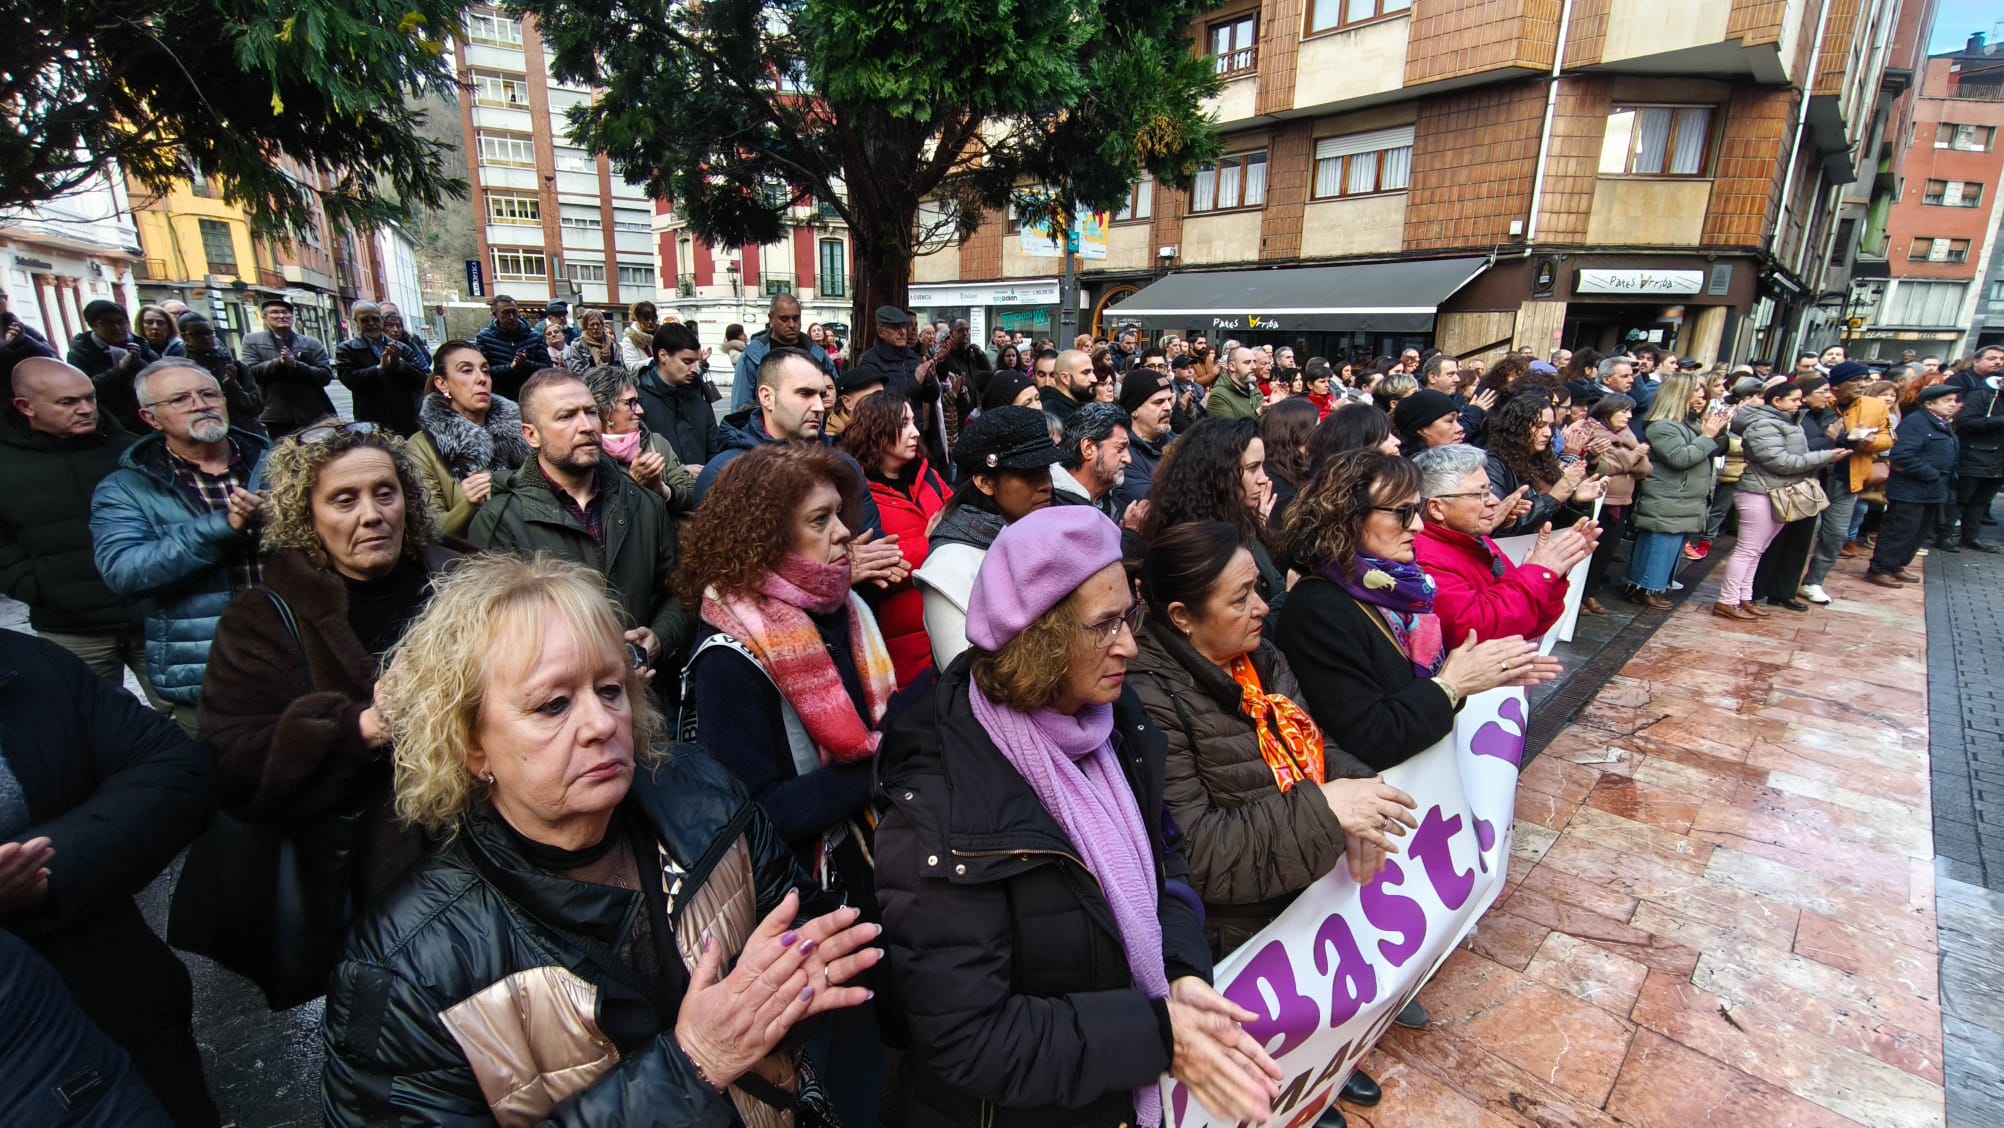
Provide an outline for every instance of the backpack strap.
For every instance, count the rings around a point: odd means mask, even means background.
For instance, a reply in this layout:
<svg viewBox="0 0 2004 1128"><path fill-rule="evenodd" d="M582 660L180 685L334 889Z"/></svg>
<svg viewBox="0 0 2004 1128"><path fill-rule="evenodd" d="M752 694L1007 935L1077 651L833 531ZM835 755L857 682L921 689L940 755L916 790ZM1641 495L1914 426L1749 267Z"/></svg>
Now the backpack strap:
<svg viewBox="0 0 2004 1128"><path fill-rule="evenodd" d="M681 699L678 709L676 728L679 737L683 742L696 743L696 713L692 671L699 657L711 649L728 649L740 655L764 676L779 691L769 672L745 644L727 633L718 630L696 646L684 668L681 681ZM803 721L782 692L778 692L781 716L796 774L803 776L822 767L819 751L808 734Z"/></svg>
<svg viewBox="0 0 2004 1128"><path fill-rule="evenodd" d="M301 669L307 678L309 692L312 692L312 681L311 668L296 617L286 600L274 590L266 587L259 589L268 597L298 655Z"/></svg>

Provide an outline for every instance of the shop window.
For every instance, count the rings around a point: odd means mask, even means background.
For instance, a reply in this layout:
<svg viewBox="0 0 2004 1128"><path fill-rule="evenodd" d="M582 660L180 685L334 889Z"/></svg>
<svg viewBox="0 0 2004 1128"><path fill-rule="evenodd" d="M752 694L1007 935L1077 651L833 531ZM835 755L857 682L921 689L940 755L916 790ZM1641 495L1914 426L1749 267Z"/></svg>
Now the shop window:
<svg viewBox="0 0 2004 1128"><path fill-rule="evenodd" d="M1934 237L1918 237L1912 240L1909 251L1909 261L1940 263L1963 263L1968 261L1971 240Z"/></svg>
<svg viewBox="0 0 2004 1128"><path fill-rule="evenodd" d="M1121 222L1149 219L1152 215L1152 195L1153 183L1152 176L1144 175L1131 188L1126 202L1114 217L1114 222Z"/></svg>
<svg viewBox="0 0 2004 1128"><path fill-rule="evenodd" d="M1940 149L1951 149L1960 151L1987 152L1992 148L1996 130L1994 126L1950 123L1944 122L1936 128L1934 147Z"/></svg>
<svg viewBox="0 0 2004 1128"><path fill-rule="evenodd" d="M1700 106L1625 106L1616 108L1608 117L1599 168L1601 175L1668 176L1703 176L1706 171L1712 108Z"/></svg>
<svg viewBox="0 0 2004 1128"><path fill-rule="evenodd" d="M1412 6L1412 0L1310 0L1306 26L1308 35L1370 21L1385 16L1407 12Z"/></svg>
<svg viewBox="0 0 2004 1128"><path fill-rule="evenodd" d="M1317 141L1314 157L1313 198L1321 199L1407 190L1409 186L1414 128L1408 126Z"/></svg>
<svg viewBox="0 0 2004 1128"><path fill-rule="evenodd" d="M1201 165L1195 181L1190 208L1192 213L1241 208L1263 207L1266 189L1267 153L1261 152L1232 155L1216 163Z"/></svg>
<svg viewBox="0 0 2004 1128"><path fill-rule="evenodd" d="M1928 205L1956 207L1978 207L1982 201L1983 185L1978 182L1928 180L1924 189L1924 203Z"/></svg>
<svg viewBox="0 0 2004 1128"><path fill-rule="evenodd" d="M1251 74L1257 70L1257 14L1249 13L1244 15L1212 24L1209 29L1209 42L1217 74L1228 78Z"/></svg>

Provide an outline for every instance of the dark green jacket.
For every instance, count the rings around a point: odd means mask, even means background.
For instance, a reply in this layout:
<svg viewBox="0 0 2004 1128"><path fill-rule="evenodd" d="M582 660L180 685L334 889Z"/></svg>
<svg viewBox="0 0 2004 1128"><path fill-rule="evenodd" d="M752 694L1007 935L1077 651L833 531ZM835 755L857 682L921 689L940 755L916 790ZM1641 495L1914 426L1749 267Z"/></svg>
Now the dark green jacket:
<svg viewBox="0 0 2004 1128"><path fill-rule="evenodd" d="M20 413L8 408L0 411L0 526L0 591L29 605L31 625L38 631L93 633L137 627L141 622L137 601L118 596L107 587L95 566L90 528L92 494L99 481L118 468L121 455L135 440L108 411L100 411L98 432L82 438L63 438L32 430Z"/></svg>
<svg viewBox="0 0 2004 1128"><path fill-rule="evenodd" d="M557 500L556 490L533 457L517 471L494 473L492 495L468 529L467 538L485 549L527 557L539 551L587 566L605 576L615 590L630 626L648 626L662 643L660 669L676 668L694 625L672 589L672 577L680 559L677 529L663 499L635 484L612 459L602 456L598 473L602 499L604 543L595 542L576 518Z"/></svg>

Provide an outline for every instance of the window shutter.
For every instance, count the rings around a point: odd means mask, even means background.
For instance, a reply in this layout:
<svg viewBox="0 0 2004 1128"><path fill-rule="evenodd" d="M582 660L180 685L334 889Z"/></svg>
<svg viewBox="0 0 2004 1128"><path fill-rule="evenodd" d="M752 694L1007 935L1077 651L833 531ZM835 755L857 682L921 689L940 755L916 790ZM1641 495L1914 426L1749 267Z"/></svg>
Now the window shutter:
<svg viewBox="0 0 2004 1128"><path fill-rule="evenodd" d="M1412 126L1400 127L1318 140L1314 155L1317 160L1375 151L1413 146L1415 130Z"/></svg>

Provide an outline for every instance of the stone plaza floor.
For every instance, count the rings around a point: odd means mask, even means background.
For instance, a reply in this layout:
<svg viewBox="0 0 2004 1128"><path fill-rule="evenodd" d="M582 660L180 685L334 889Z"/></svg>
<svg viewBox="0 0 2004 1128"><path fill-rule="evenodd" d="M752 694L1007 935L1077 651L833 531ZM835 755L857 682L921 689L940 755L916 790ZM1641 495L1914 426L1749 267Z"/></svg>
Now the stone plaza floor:
<svg viewBox="0 0 2004 1128"><path fill-rule="evenodd" d="M1957 882L1965 935L1937 931L1937 883L1931 827L1926 598L1918 586L1893 593L1865 585L1853 560L1827 582L1834 605L1743 624L1710 615L1723 567L1717 567L1523 771L1511 875L1501 900L1420 997L1434 1017L1426 1031L1394 1030L1365 1065L1386 1090L1376 1110L1344 1109L1356 1128L1465 1125L1846 1126L1998 1125L1995 1106L1945 1099L1943 977L1965 981L1972 994L1965 1060L1950 1052L1949 1073L1967 1072L1978 1099L1999 1068L1995 1051L2000 977L1994 894ZM1970 966L1959 971L1939 949L1952 941Z"/></svg>

